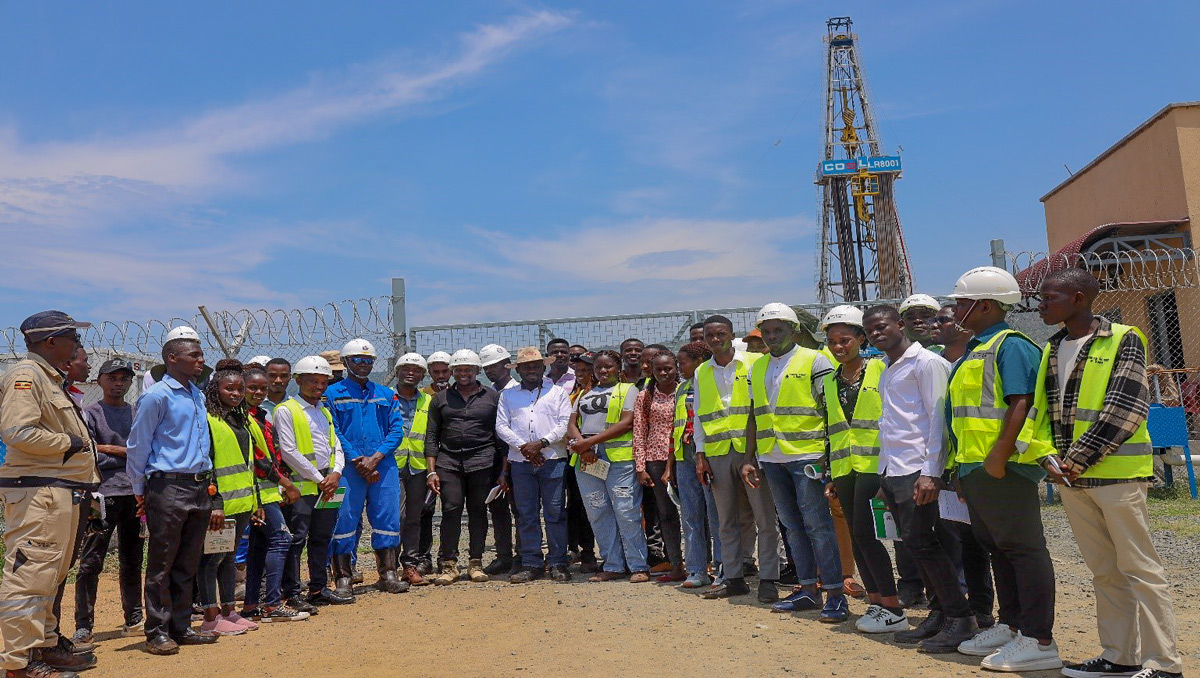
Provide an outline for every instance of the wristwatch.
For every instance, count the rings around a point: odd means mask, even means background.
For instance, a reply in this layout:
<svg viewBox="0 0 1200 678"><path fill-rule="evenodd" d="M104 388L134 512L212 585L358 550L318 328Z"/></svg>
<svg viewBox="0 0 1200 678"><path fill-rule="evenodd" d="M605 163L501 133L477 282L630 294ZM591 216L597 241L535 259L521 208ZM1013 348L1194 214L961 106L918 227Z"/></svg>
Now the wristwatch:
<svg viewBox="0 0 1200 678"><path fill-rule="evenodd" d="M549 447L550 443L544 438L539 438L538 442L544 447Z"/></svg>

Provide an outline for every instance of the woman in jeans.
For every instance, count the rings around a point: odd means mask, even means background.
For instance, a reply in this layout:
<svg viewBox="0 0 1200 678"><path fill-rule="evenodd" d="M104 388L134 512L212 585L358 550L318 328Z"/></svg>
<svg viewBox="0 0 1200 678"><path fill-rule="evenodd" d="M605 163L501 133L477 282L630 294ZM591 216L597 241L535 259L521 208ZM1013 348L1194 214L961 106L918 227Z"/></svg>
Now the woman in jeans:
<svg viewBox="0 0 1200 678"><path fill-rule="evenodd" d="M633 419L633 444L637 477L642 486L652 490L660 522L665 553L672 569L656 578L659 583L683 582L686 578L681 550L681 529L679 513L667 489L673 480L675 461L673 442L678 376L676 357L669 351L659 351L651 360L650 368L653 380L637 395Z"/></svg>
<svg viewBox="0 0 1200 678"><path fill-rule="evenodd" d="M262 503L263 521L251 525L248 541L245 601L241 616L266 623L281 621L299 621L309 618L309 613L296 611L282 605L281 590L282 575L291 538L280 506L300 500L300 492L287 475L279 471L282 461L274 445L274 430L267 413L261 406L267 396L268 377L265 371L255 366L244 371L245 401L250 420L250 429L255 442L255 475L261 487L266 490L275 485L279 486L280 502ZM263 584L265 575L265 593Z"/></svg>
<svg viewBox="0 0 1200 678"><path fill-rule="evenodd" d="M862 311L851 307L836 307L822 320L822 330L826 333L828 349L839 363L834 372L825 376L826 419L831 451L825 489L826 497L839 499L850 529L853 552L869 602L868 610L856 623L856 629L866 633L883 633L909 629L907 618L898 598L891 560L885 547L876 537L870 502L879 491L878 456L879 379L885 364L877 359L867 360L859 353L868 339L862 325Z"/></svg>
<svg viewBox="0 0 1200 678"><path fill-rule="evenodd" d="M639 390L627 383L619 383L622 357L614 351L606 350L596 353L594 369L598 384L577 400L568 428L573 465L578 462L577 478L588 516L604 561L604 569L588 580L594 582L612 581L623 577L627 567L632 573L629 582L640 583L649 581L646 540L642 524L642 486L637 482L632 447L633 405ZM599 459L604 459L610 464L606 478L601 479L585 471Z"/></svg>
<svg viewBox="0 0 1200 678"><path fill-rule="evenodd" d="M689 589L706 587L713 582L708 573L711 550L713 566L719 567L721 562L720 541L715 538L718 528L718 519L714 497L710 486L701 483L696 473L695 460L695 447L692 436L694 396L693 379L696 368L711 357L711 351L701 340L682 346L677 355L678 370L682 379L676 394L676 411L673 441L676 461L674 474L681 506L681 515L687 578L681 586Z"/></svg>

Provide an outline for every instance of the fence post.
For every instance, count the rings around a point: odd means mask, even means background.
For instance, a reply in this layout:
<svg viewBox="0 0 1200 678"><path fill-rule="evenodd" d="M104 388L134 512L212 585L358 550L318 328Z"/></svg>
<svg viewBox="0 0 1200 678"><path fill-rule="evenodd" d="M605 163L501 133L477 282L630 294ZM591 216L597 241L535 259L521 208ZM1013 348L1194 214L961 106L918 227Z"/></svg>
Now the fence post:
<svg viewBox="0 0 1200 678"><path fill-rule="evenodd" d="M405 294L405 278L395 278L391 278L392 333L392 356L389 362L389 377L394 376L396 360L402 355L408 351Z"/></svg>
<svg viewBox="0 0 1200 678"><path fill-rule="evenodd" d="M993 239L990 241L991 253L991 261L993 266L1003 269L1007 271L1008 267L1006 259L1006 252L1003 239Z"/></svg>

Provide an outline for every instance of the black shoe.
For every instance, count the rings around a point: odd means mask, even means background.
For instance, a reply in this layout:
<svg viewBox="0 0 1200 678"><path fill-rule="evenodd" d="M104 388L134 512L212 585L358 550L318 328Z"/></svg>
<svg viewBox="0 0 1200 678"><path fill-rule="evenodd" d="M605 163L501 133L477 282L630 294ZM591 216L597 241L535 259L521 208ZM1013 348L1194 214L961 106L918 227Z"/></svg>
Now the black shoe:
<svg viewBox="0 0 1200 678"><path fill-rule="evenodd" d="M721 584L713 587L703 594L703 598L708 599L721 599L733 596L746 595L750 593L750 589L746 583L744 578L728 578Z"/></svg>
<svg viewBox="0 0 1200 678"><path fill-rule="evenodd" d="M306 612L311 615L315 615L319 613L319 608L300 597L296 596L285 601L286 606L300 612Z"/></svg>
<svg viewBox="0 0 1200 678"><path fill-rule="evenodd" d="M163 656L179 654L179 645L173 640L166 636L159 635L152 637L146 639L146 649L150 654Z"/></svg>
<svg viewBox="0 0 1200 678"><path fill-rule="evenodd" d="M892 636L897 643L908 644L915 644L932 637L939 633L945 620L943 613L939 611L933 611L915 628L910 630L897 632Z"/></svg>
<svg viewBox="0 0 1200 678"><path fill-rule="evenodd" d="M759 570L755 562L749 561L744 564L743 569L743 577L757 576L759 574Z"/></svg>
<svg viewBox="0 0 1200 678"><path fill-rule="evenodd" d="M799 584L796 570L793 564L789 563L786 567L781 570L778 582L780 585L787 586L795 586Z"/></svg>
<svg viewBox="0 0 1200 678"><path fill-rule="evenodd" d="M73 647L67 638L60 636L58 644L54 647L38 649L35 653L35 657L55 670L64 671L82 671L95 666L97 661L95 655L90 652L78 653L73 651Z"/></svg>
<svg viewBox="0 0 1200 678"><path fill-rule="evenodd" d="M985 629L990 628L995 625L995 619L990 613L975 613L975 617L978 628L982 630Z"/></svg>
<svg viewBox="0 0 1200 678"><path fill-rule="evenodd" d="M190 629L184 634L171 637L179 646L189 645L203 645L216 643L218 639L218 635L207 631L196 631Z"/></svg>
<svg viewBox="0 0 1200 678"><path fill-rule="evenodd" d="M919 643L917 651L932 654L942 654L956 652L959 644L974 637L979 631L975 618L971 616L952 618L947 617L939 633Z"/></svg>
<svg viewBox="0 0 1200 678"><path fill-rule="evenodd" d="M417 571L423 576L429 575L430 573L435 572L431 560L421 560L416 566Z"/></svg>
<svg viewBox="0 0 1200 678"><path fill-rule="evenodd" d="M920 606L927 602L922 590L916 589L909 589L901 588L898 592L898 599L902 608L912 608Z"/></svg>
<svg viewBox="0 0 1200 678"><path fill-rule="evenodd" d="M1182 672L1169 672L1161 670L1147 668L1134 675L1137 678L1182 678Z"/></svg>
<svg viewBox="0 0 1200 678"><path fill-rule="evenodd" d="M566 566L560 565L550 567L550 575L552 580L556 582L567 582L571 580L572 576Z"/></svg>
<svg viewBox="0 0 1200 678"><path fill-rule="evenodd" d="M514 559L506 559L496 558L483 568L484 573L490 576L502 575L506 573L519 574L521 569ZM514 570L514 565L518 568Z"/></svg>
<svg viewBox="0 0 1200 678"><path fill-rule="evenodd" d="M541 577L543 572L540 568L524 567L517 572L511 575L509 579L510 583L518 584L523 583L527 583Z"/></svg>
<svg viewBox="0 0 1200 678"><path fill-rule="evenodd" d="M581 574L593 574L599 571L600 567L594 556L589 560L585 556L581 559L579 569Z"/></svg>
<svg viewBox="0 0 1200 678"><path fill-rule="evenodd" d="M779 599L779 595L778 590L774 581L765 579L759 581L758 594L757 598L759 602L766 603L776 603Z"/></svg>
<svg viewBox="0 0 1200 678"><path fill-rule="evenodd" d="M318 591L309 593L307 600L310 604L319 606L326 605L342 605L354 603L355 600L353 596L347 597L343 596L327 588Z"/></svg>
<svg viewBox="0 0 1200 678"><path fill-rule="evenodd" d="M1133 676L1142 670L1142 667L1134 665L1119 665L1101 657L1097 657L1088 661L1076 664L1066 664L1062 669L1062 675L1072 678L1102 678L1122 676Z"/></svg>

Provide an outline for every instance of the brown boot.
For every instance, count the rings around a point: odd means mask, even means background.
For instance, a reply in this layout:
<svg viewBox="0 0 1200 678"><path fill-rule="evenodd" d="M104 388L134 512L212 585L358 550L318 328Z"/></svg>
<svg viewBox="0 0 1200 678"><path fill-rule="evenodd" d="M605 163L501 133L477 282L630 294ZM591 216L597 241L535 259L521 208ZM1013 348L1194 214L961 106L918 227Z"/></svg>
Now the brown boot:
<svg viewBox="0 0 1200 678"><path fill-rule="evenodd" d="M429 585L431 582L427 579L423 577L415 566L405 566L403 573L403 579L408 582L411 586L420 586Z"/></svg>
<svg viewBox="0 0 1200 678"><path fill-rule="evenodd" d="M78 674L70 671L58 671L43 662L39 660L32 660L24 669L9 670L5 672L6 678L78 678Z"/></svg>
<svg viewBox="0 0 1200 678"><path fill-rule="evenodd" d="M60 636L58 644L54 647L48 648L42 648L35 650L34 658L44 663L53 669L60 671L78 672L95 666L97 660L94 654L90 652L84 653L75 653L69 640Z"/></svg>
<svg viewBox="0 0 1200 678"><path fill-rule="evenodd" d="M460 578L457 561L448 559L441 562L438 576L434 580L435 585L448 585L452 584Z"/></svg>

